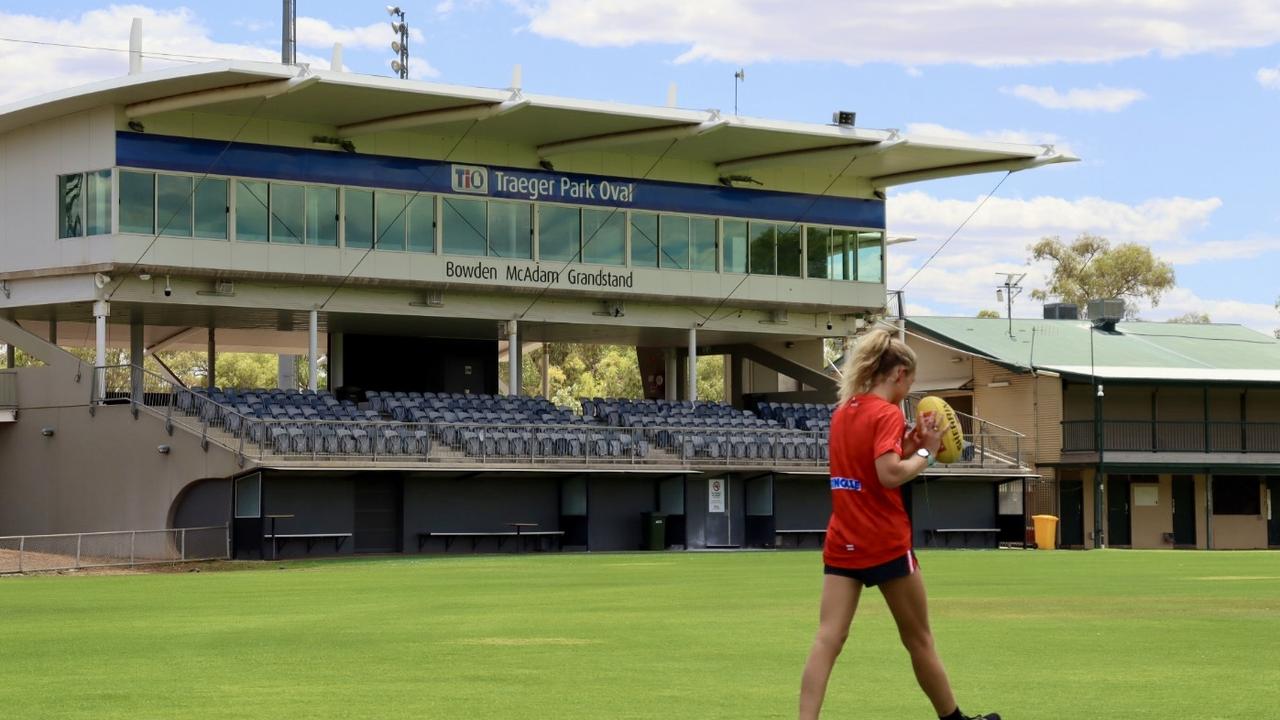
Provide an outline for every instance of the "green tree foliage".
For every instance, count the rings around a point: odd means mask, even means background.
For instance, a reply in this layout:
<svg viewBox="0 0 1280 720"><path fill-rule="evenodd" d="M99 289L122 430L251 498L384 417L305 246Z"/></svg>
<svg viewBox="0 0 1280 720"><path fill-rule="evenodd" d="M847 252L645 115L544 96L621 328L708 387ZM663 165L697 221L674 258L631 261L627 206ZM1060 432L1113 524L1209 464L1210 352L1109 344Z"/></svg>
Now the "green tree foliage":
<svg viewBox="0 0 1280 720"><path fill-rule="evenodd" d="M554 404L576 408L580 406L579 399L584 397L643 398L643 386L635 348L624 346L558 343L523 354L521 388L523 393L534 396L541 396L541 360L543 351L548 353L548 371L551 399ZM698 394L700 399L710 401L724 401L724 361L722 356L703 356L698 360ZM508 372L506 363L500 363L500 374L504 379Z"/></svg>
<svg viewBox="0 0 1280 720"><path fill-rule="evenodd" d="M1165 292L1175 287L1175 275L1171 264L1157 259L1147 247L1133 243L1126 243L1114 247L1103 237L1083 234L1070 244L1063 243L1057 236L1044 238L1029 247L1032 261L1050 261L1053 265L1048 288L1033 290L1032 296L1043 301L1051 296L1078 305L1084 315L1089 300L1112 298L1124 299L1129 317L1136 313L1136 301L1146 298L1154 307Z"/></svg>
<svg viewBox="0 0 1280 720"><path fill-rule="evenodd" d="M1165 322L1180 324L1208 324L1212 322L1209 315L1203 312L1192 311L1179 316L1169 319Z"/></svg>
<svg viewBox="0 0 1280 720"><path fill-rule="evenodd" d="M982 309L976 314L976 318L997 319L1001 317L998 311L987 309Z"/></svg>

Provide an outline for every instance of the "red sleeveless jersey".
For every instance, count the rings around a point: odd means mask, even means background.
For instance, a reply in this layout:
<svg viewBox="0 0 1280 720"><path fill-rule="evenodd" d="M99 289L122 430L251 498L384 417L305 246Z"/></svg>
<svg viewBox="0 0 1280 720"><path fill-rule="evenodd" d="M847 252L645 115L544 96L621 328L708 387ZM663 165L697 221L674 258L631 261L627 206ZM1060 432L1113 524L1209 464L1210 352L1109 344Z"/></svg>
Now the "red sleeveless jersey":
<svg viewBox="0 0 1280 720"><path fill-rule="evenodd" d="M912 531L899 488L888 489L879 482L875 459L889 451L901 455L905 424L901 409L876 395L869 393L857 396L834 410L829 435L830 480L833 511L827 529L823 557L825 565L848 569L864 569L888 562L904 555L912 548Z"/></svg>

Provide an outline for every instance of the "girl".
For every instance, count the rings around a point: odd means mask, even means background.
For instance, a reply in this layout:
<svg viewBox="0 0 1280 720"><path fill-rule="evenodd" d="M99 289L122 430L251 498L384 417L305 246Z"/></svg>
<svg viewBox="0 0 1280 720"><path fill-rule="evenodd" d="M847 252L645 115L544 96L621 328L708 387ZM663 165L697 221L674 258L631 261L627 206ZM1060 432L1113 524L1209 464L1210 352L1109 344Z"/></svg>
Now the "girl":
<svg viewBox="0 0 1280 720"><path fill-rule="evenodd" d="M833 511L827 531L823 555L824 573L819 628L802 676L799 720L817 720L831 670L845 642L863 587L879 587L896 623L919 684L942 720L1001 720L997 714L965 716L958 707L936 650L928 621L926 594L912 546L912 531L899 488L930 467L939 448L941 431L935 418L922 418L908 434L899 404L906 398L915 379L916 360L914 351L882 329L869 332L844 365L839 400L830 428L830 468Z"/></svg>

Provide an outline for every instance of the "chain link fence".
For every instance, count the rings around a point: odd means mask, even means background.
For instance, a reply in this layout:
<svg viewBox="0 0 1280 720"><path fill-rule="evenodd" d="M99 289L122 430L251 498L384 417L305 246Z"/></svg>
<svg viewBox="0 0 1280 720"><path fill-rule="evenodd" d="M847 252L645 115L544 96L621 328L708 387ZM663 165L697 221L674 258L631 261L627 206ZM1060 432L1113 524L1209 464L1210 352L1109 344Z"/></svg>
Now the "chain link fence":
<svg viewBox="0 0 1280 720"><path fill-rule="evenodd" d="M0 537L0 574L122 566L126 567L205 560L229 559L229 530L227 525L155 530L120 531Z"/></svg>

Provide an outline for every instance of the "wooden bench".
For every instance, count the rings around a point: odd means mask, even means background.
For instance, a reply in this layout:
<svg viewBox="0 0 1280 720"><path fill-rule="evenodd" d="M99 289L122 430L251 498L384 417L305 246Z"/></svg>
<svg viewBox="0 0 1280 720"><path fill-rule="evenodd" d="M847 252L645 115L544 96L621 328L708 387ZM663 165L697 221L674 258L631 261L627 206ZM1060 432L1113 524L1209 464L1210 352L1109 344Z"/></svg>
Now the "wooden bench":
<svg viewBox="0 0 1280 720"><path fill-rule="evenodd" d="M826 528L821 528L817 529L783 529L775 530L775 535L782 536L794 535L796 538L795 547L799 548L805 537L810 535L817 536L820 541L825 539Z"/></svg>
<svg viewBox="0 0 1280 720"><path fill-rule="evenodd" d="M273 548L273 559L276 555L277 542L282 545L287 544L289 540L306 540L307 552L310 553L315 543L325 540L331 539L335 541L335 552L339 551L346 539L352 537L352 533L280 533L276 534L265 534L264 539L272 540Z"/></svg>
<svg viewBox="0 0 1280 720"><path fill-rule="evenodd" d="M926 546L934 548L936 539L940 537L944 539L943 547L951 547L950 538L959 534L963 542L970 535L977 535L982 536L991 535L994 540L998 535L1000 529L994 528L942 528L940 529L925 529Z"/></svg>
<svg viewBox="0 0 1280 720"><path fill-rule="evenodd" d="M460 538L469 538L472 543L472 552L476 550L479 540L483 538L496 538L498 542L498 549L501 550L506 541L511 538L536 537L554 537L562 540L565 531L522 531L518 529L514 531L468 532L424 532L418 533L418 551L422 550L427 542L433 538L439 538L444 540L446 553L451 546L452 542Z"/></svg>

